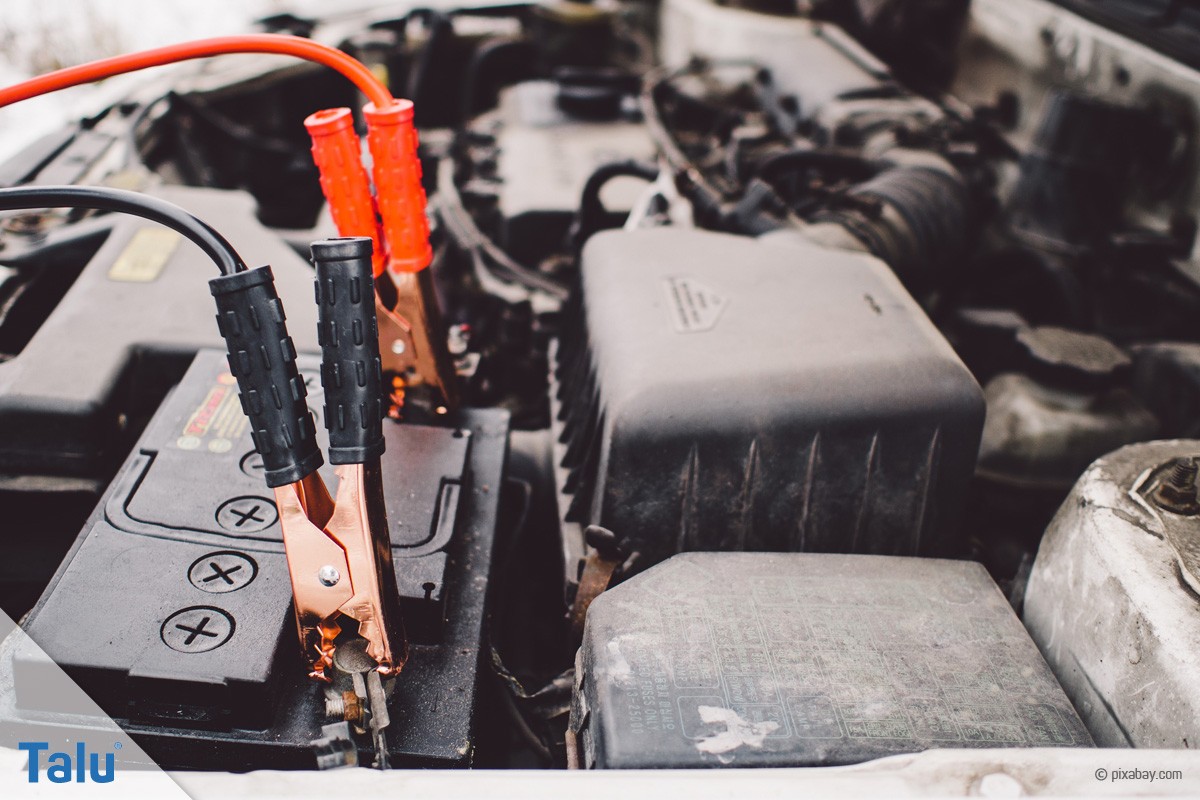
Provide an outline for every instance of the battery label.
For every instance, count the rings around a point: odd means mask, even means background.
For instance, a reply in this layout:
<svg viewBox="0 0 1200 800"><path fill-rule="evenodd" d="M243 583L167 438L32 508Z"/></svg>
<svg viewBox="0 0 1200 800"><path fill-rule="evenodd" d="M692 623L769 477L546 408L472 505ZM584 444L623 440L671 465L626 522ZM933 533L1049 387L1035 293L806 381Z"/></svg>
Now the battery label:
<svg viewBox="0 0 1200 800"><path fill-rule="evenodd" d="M249 423L239 403L235 377L226 372L218 376L215 383L209 390L204 399L194 410L187 420L174 445L183 450L196 450L203 449L215 453L225 453L231 449L235 440L242 436Z"/></svg>
<svg viewBox="0 0 1200 800"><path fill-rule="evenodd" d="M154 281L160 274L181 240L180 234L170 229L145 227L138 230L114 262L108 273L109 279L115 281L144 283Z"/></svg>

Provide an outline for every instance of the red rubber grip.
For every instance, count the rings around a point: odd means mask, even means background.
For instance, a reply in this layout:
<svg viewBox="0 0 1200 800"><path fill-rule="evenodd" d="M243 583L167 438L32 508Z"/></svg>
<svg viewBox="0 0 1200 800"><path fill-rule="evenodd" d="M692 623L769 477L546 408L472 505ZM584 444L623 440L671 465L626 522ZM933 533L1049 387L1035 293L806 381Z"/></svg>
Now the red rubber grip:
<svg viewBox="0 0 1200 800"><path fill-rule="evenodd" d="M413 103L401 99L380 110L372 103L363 108L368 126L368 143L374 164L373 169L377 205L389 251L389 268L398 272L416 272L426 268L432 259L425 193L421 183L421 167L417 152L417 135L413 122Z"/></svg>
<svg viewBox="0 0 1200 800"><path fill-rule="evenodd" d="M373 244L372 266L376 278L382 273L387 262L386 249L382 246L380 228L367 174L361 158L360 142L354 127L352 112L347 108L336 108L316 112L308 117L304 124L312 139L312 155L320 174L320 183L339 233L343 237L370 237Z"/></svg>

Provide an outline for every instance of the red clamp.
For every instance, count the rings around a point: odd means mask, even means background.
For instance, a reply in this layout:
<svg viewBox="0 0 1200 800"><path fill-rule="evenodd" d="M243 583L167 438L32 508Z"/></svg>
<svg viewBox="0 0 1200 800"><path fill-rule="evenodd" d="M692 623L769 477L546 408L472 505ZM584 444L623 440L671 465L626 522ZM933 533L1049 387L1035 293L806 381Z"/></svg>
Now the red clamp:
<svg viewBox="0 0 1200 800"><path fill-rule="evenodd" d="M339 233L343 236L371 237L373 246L373 268L376 278L382 273L387 262L387 252L383 243L367 173L362 161L360 144L350 109L345 107L318 111L306 118L304 123L312 140L312 155L320 175L320 183Z"/></svg>
<svg viewBox="0 0 1200 800"><path fill-rule="evenodd" d="M379 110L373 103L363 108L368 127L368 144L372 157L377 203L385 236L389 246L389 267L395 272L417 272L428 266L432 259L428 221L426 215L426 196L421 182L422 174L418 151L417 133L413 121L414 107L410 100L397 99L388 107Z"/></svg>

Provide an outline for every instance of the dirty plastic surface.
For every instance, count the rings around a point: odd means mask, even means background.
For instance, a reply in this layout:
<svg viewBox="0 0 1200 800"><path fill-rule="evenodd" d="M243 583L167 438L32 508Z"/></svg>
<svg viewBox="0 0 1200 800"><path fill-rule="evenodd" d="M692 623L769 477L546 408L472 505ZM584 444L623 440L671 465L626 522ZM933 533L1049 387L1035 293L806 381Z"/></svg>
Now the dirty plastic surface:
<svg viewBox="0 0 1200 800"><path fill-rule="evenodd" d="M812 766L856 763L883 756L935 748L1091 747L1091 739L1030 638L983 567L973 562L827 554L696 553L679 555L600 596L591 608L580 658L572 720L584 766L603 768L660 768L722 766Z"/></svg>

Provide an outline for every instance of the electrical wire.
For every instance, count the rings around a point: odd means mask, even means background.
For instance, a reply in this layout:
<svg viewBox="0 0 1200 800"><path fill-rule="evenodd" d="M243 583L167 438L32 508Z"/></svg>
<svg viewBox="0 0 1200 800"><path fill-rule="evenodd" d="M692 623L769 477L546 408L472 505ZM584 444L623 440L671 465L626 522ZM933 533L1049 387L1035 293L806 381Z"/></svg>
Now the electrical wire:
<svg viewBox="0 0 1200 800"><path fill-rule="evenodd" d="M178 206L163 200L135 192L104 187L78 186L65 185L9 188L0 189L0 211L54 208L83 208L128 214L156 222L174 230L198 245L225 275L245 271L247 266L230 243L206 223Z"/></svg>
<svg viewBox="0 0 1200 800"><path fill-rule="evenodd" d="M750 59L722 59L716 60L694 59L683 66L672 68L660 67L647 73L639 101L646 128L657 149L674 175L679 192L692 203L699 218L718 219L724 212L722 205L733 197L733 190L716 186L705 174L703 164L698 164L689 157L670 130L663 112L663 100L695 99L673 88L674 83L685 76L698 75L709 69L749 69L754 71L757 83L762 86L762 64Z"/></svg>
<svg viewBox="0 0 1200 800"><path fill-rule="evenodd" d="M523 49L531 64L536 57L533 53L533 43L526 37L498 36L485 41L475 50L467 66L461 98L460 125L466 125L475 115L477 106L494 99L493 95L498 86L494 83L496 66L495 61L506 53L517 52L520 56ZM482 94L481 89L488 89L488 95ZM491 74L491 82L483 76Z"/></svg>
<svg viewBox="0 0 1200 800"><path fill-rule="evenodd" d="M444 159L437 172L438 200L437 208L447 230L461 248L473 254L485 255L506 274L508 279L530 290L540 291L562 300L568 297L570 291L556 281L516 261L480 229L464 206L453 177L453 166L452 159Z"/></svg>
<svg viewBox="0 0 1200 800"><path fill-rule="evenodd" d="M701 64L690 64L670 70L662 68L651 71L645 78L639 102L647 132L673 176L679 192L691 202L698 219L715 220L721 216L724 193L711 183L700 168L685 153L668 129L660 104L661 95L670 89L671 83L681 77L696 72ZM727 64L742 66L743 62L723 62Z"/></svg>
<svg viewBox="0 0 1200 800"><path fill-rule="evenodd" d="M277 34L248 34L197 40L108 58L55 71L0 89L0 107L54 91L131 72L193 59L236 53L266 53L292 56L322 64L339 72L355 84L377 108L387 108L394 100L389 90L367 66L340 50L302 37Z"/></svg>
<svg viewBox="0 0 1200 800"><path fill-rule="evenodd" d="M193 113L195 117L209 126L215 132L223 135L246 148L259 151L264 154L282 156L294 159L298 157L309 158L309 147L289 141L261 134L249 126L242 124L218 111L205 101L196 96L185 94L176 95L172 93L170 97Z"/></svg>
<svg viewBox="0 0 1200 800"><path fill-rule="evenodd" d="M141 138L140 130L151 117L159 106L165 103L168 109L177 97L174 93L170 92L139 106L135 112L128 118L127 124L124 134L124 138L127 143L130 159L140 160L142 155L141 150Z"/></svg>
<svg viewBox="0 0 1200 800"><path fill-rule="evenodd" d="M658 178L660 171L658 165L630 159L602 164L589 176L582 191L580 205L568 234L571 247L578 251L589 236L598 230L607 212L600 195L603 188L613 178L625 176L637 178L652 183Z"/></svg>

